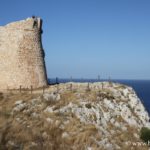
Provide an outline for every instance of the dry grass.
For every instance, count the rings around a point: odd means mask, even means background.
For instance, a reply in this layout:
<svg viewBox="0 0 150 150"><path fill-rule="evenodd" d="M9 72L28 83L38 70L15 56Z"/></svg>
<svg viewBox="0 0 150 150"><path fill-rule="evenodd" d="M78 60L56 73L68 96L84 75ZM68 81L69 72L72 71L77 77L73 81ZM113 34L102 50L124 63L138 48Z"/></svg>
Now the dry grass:
<svg viewBox="0 0 150 150"><path fill-rule="evenodd" d="M137 142L141 143L142 142L141 140L136 138L133 134L134 133L138 133L137 129L133 127L129 126L127 126L127 129L129 129L125 132L126 131L122 132L121 131L116 129L116 130L115 134L111 137L110 142L112 138L113 140L117 141L117 144L122 148L120 149L127 150L131 149L136 150L142 150L140 149L145 150L149 149L148 148L148 146L147 145L143 146L134 145L134 143L139 143ZM110 128L114 129L116 128L112 127ZM125 143L128 142L129 142L129 144Z"/></svg>
<svg viewBox="0 0 150 150"><path fill-rule="evenodd" d="M0 150L11 149L9 150L17 149L30 150L28 149L39 150L84 150L88 147L91 147L97 150L101 149L98 144L97 141L103 140L103 135L100 133L98 128L93 124L86 124L82 122L72 113L60 113L59 111L56 113L49 113L42 111L48 106L54 107L54 110L58 110L62 107L66 106L71 102L76 104L80 104L80 100L88 102L86 105L87 108L91 109L91 102L95 103L98 101L97 97L110 99L114 99L113 94L107 89L97 91L83 91L77 93L73 91L66 91L63 93L61 93L61 100L54 102L46 102L42 101L44 105L41 109L34 111L40 113L41 117L37 119L32 118L30 114L26 115L21 112L14 115L16 116L11 116L11 111L14 106L15 101L22 100L28 104L31 100L40 96L42 98L41 94L32 94L22 93L12 94L14 93L6 94L0 94ZM117 128L112 124L108 122L107 129L110 130L115 130L115 134L110 136L110 143L113 138L116 142L123 150L130 149L130 146L123 144L127 141L137 141L137 138L133 137L133 133L138 133L137 129L127 126L128 131L123 133L121 129ZM148 148L146 147L133 147L133 149L140 150L140 149L144 150ZM114 119L119 122L123 122L123 119L120 117ZM96 121L97 117L93 115L91 119ZM46 118L52 119L52 122L47 122ZM109 111L105 107L101 106L104 111ZM21 123L16 120L16 118L20 118L22 121ZM68 136L63 136L65 132ZM76 95L80 94L79 97ZM26 122L25 124L22 122Z"/></svg>
<svg viewBox="0 0 150 150"><path fill-rule="evenodd" d="M8 124L10 125L5 126L4 124L5 128L4 127L0 129L2 137L0 145L1 145L1 149L6 149L11 147L10 144L7 148L7 143L10 139L14 144L15 142L15 146L11 146L14 148L16 146L19 148L28 149L30 145L30 148L41 150L42 149L50 149L54 150L61 149L61 147L64 147L65 150L67 147L64 141L61 137L62 131L58 126L52 125L46 125L46 122L42 121L39 123L35 125L37 126L31 127L32 128L26 126L24 127L15 121L12 122ZM45 131L47 136L44 137L43 134ZM35 145L31 145L31 142L37 143Z"/></svg>
<svg viewBox="0 0 150 150"><path fill-rule="evenodd" d="M88 138L94 136L98 136L97 133L97 129L93 126L92 125L86 126L79 121L73 114L68 114L55 113L47 114L43 113L42 116L43 119L39 119L39 120L30 118L30 115L23 115L20 111L20 114L17 114L16 117L23 118L21 119L26 120L26 124L19 123L14 116L14 119L10 114L16 100L22 100L27 103L30 100L40 95L34 94L25 94L27 93L15 94L12 93L4 96L7 99L1 99L0 104L2 106L3 106L0 110L1 117L0 118L0 136L1 134L0 145L1 145L0 149L31 149L42 150L40 149L49 150L69 150L72 148L69 146L74 146L74 147L78 146L78 149L85 149L85 145L82 144L84 141L86 145L93 146L97 147L97 145L92 138ZM61 101L60 101L56 103L46 104L46 106L49 105L54 106L58 108L62 107L68 104L72 101L72 102L77 103L76 96L75 98L75 93L70 91L65 93L61 95ZM62 137L62 132L69 132L72 136L67 139ZM63 121L67 119L66 117L70 117L72 118L69 124L70 125L65 124L64 126ZM53 119L53 123L49 123L43 118L47 118L45 117L49 117ZM60 128L63 124L65 129ZM43 136L44 131L46 134L46 136ZM79 128L83 130L79 132ZM59 124L58 122L59 119Z"/></svg>
<svg viewBox="0 0 150 150"><path fill-rule="evenodd" d="M69 139L67 139L69 145L79 146L78 147L78 148L83 149L84 149L89 146L90 147L95 147L95 148L99 146L97 144L94 139L94 138L98 140L100 140L100 136L99 136L97 128L96 129L95 125L91 124L85 125L85 124L80 122L80 120L75 117L71 119L69 123L65 126L65 131L70 135Z"/></svg>
<svg viewBox="0 0 150 150"><path fill-rule="evenodd" d="M26 127L28 126L23 126L14 120L4 125L0 128L0 132L2 136L1 143L0 142L1 148L2 149L13 148L15 147L21 149L28 149L30 148L38 150L44 149L49 150L65 150L70 149L70 146L77 146L81 149L85 149L85 145L88 146L97 147L97 145L93 139L92 140L93 135L94 137L98 137L97 130L94 125L90 125L84 126L86 125L79 123L81 122L77 119L73 118L72 119L69 124L65 126L65 129L61 129L60 127L62 124L62 122L56 125L55 122L51 124L43 120L41 120L37 123L35 124L31 124L34 126ZM68 132L71 136L67 139L62 137L62 132ZM15 146L11 145L7 146L7 143L10 139L14 144L15 142ZM43 136L44 131L46 134L46 136ZM31 145L32 142L36 143L34 144L36 145ZM83 130L80 131L79 128Z"/></svg>

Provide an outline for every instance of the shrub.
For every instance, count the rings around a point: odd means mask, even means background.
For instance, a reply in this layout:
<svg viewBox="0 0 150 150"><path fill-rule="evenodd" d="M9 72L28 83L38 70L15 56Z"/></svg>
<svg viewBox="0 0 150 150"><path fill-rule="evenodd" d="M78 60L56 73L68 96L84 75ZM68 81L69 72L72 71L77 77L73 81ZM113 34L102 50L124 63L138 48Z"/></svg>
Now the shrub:
<svg viewBox="0 0 150 150"><path fill-rule="evenodd" d="M85 103L85 107L87 107L89 109L92 107L90 103L86 104Z"/></svg>
<svg viewBox="0 0 150 150"><path fill-rule="evenodd" d="M0 92L0 100L4 99L3 98L3 93Z"/></svg>
<svg viewBox="0 0 150 150"><path fill-rule="evenodd" d="M140 137L144 142L148 143L150 140L150 129L146 127L142 127L140 133Z"/></svg>

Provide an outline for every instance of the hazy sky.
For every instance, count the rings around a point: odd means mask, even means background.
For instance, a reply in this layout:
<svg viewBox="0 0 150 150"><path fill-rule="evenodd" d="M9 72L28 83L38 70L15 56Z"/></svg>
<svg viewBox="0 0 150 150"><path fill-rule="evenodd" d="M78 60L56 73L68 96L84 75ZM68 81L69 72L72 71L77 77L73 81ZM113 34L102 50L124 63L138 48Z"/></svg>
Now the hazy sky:
<svg viewBox="0 0 150 150"><path fill-rule="evenodd" d="M33 15L41 17L43 20L43 45L46 55L46 62L48 77L53 78L51 77L69 78L71 75L74 78L97 78L98 74L103 78L107 78L109 77L119 79L150 79L150 0L0 0L0 25L4 25L10 22L24 19Z"/></svg>

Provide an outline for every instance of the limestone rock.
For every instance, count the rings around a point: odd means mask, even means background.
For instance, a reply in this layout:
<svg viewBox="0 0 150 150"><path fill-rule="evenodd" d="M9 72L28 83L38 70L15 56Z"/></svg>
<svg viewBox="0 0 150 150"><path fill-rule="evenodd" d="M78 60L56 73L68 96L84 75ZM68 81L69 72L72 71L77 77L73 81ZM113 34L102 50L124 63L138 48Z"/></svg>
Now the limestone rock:
<svg viewBox="0 0 150 150"><path fill-rule="evenodd" d="M47 102L54 101L59 101L60 99L60 94L50 93L45 93L44 95L43 93L43 97Z"/></svg>
<svg viewBox="0 0 150 150"><path fill-rule="evenodd" d="M94 149L96 146L99 149L114 150L125 149L130 149L130 144L126 145L130 140L130 142L140 141L140 130L142 127L146 127L150 128L150 119L149 115L144 106L142 102L137 96L135 91L130 87L116 83L113 83L101 82L99 83L90 83L90 91L87 91L87 87L88 83L71 83L75 91L70 91L69 87L70 83L62 84L58 85L61 92L56 92L56 86L50 86L46 93L45 92L42 96L38 96L33 99L25 101L21 100L15 101L12 109L14 121L18 124L29 128L30 129L39 127L44 144L50 143L55 139L51 137L56 134L60 141L63 140L67 143L71 141L76 141L71 145L69 145L69 149L77 149L78 144L82 143L84 145L83 149Z"/></svg>

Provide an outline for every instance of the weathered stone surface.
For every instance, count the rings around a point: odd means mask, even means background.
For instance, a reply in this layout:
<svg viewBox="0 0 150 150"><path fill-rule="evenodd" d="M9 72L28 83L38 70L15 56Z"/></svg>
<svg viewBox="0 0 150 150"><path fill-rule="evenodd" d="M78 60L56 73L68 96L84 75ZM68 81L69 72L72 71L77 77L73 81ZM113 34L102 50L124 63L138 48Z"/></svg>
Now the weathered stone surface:
<svg viewBox="0 0 150 150"><path fill-rule="evenodd" d="M37 139L41 139L47 149L68 149L77 150L75 149L98 150L115 150L120 149L125 150L129 149L144 150L150 149L147 145L143 146L133 146L132 144L142 142L140 138L140 131L142 127L146 127L150 128L149 115L141 101L137 96L134 90L130 87L116 83L98 82L100 83L90 83L90 90L87 92L87 87L88 83L72 83L73 90L67 89L71 83L59 84L59 91L57 91L57 86L52 84L42 96L41 93L30 96L24 94L20 98L20 93L15 95L9 95L7 101L3 100L0 101L2 108L0 108L2 123L0 129L0 142L4 134L7 140L6 149L17 148L14 146L23 143L25 149L38 149L41 144ZM61 148L51 147L48 143L56 144L56 142L64 148ZM6 122L13 120L12 121L8 130L6 127ZM81 148L76 146L81 145ZM4 132L7 130L7 134ZM63 147L67 146L68 148Z"/></svg>
<svg viewBox="0 0 150 150"><path fill-rule="evenodd" d="M42 47L41 38L41 32L42 20L39 18L26 18L28 19L16 22L15 22L8 24L5 26L0 26L0 80L0 89L18 89L20 85L24 88L29 88L32 84L33 88L35 88L47 85L47 79L45 66L44 57L44 52Z"/></svg>

